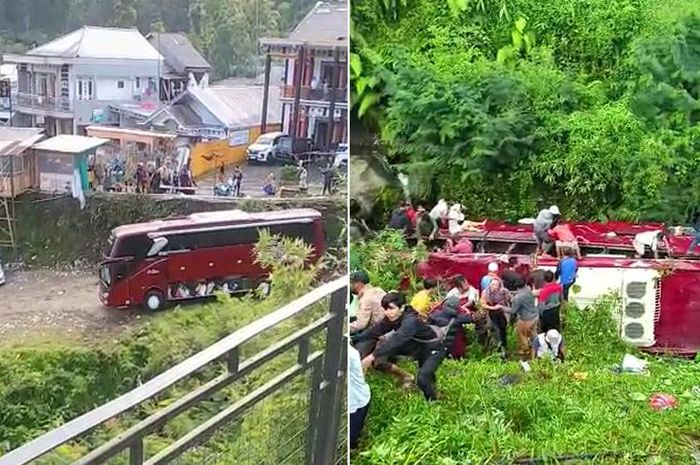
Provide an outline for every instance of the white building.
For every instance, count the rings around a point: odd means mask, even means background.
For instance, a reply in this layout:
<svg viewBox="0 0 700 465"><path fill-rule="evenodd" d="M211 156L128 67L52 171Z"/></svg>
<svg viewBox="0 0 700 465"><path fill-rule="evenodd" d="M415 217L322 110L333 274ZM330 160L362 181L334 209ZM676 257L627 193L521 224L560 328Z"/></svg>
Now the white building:
<svg viewBox="0 0 700 465"><path fill-rule="evenodd" d="M23 55L9 54L3 55L3 62L17 65L18 78L17 92L13 97L13 108L18 114L15 119L17 126L43 127L48 135L67 134L85 134L85 126L103 121L109 104L152 100L157 101L159 92L159 75L164 62L161 55L136 29L121 29L86 26L29 51Z"/></svg>

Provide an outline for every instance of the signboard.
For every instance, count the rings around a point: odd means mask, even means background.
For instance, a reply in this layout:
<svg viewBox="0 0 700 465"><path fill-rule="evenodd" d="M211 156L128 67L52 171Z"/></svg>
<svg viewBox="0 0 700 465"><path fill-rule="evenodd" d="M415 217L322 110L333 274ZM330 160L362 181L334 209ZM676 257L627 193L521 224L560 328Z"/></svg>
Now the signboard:
<svg viewBox="0 0 700 465"><path fill-rule="evenodd" d="M229 132L229 146L232 147L244 145L248 145L250 138L250 134L249 130L241 130L237 131Z"/></svg>

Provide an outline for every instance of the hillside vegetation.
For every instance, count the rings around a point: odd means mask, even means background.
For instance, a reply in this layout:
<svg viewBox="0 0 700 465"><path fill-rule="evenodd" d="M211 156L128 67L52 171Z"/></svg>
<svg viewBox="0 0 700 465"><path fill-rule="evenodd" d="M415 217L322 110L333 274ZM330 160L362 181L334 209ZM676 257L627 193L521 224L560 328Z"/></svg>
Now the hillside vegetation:
<svg viewBox="0 0 700 465"><path fill-rule="evenodd" d="M700 3L688 0L447 0L406 0L399 2L353 1L353 55L351 60L354 107L363 124L378 135L390 162L410 174L413 199L434 201L441 196L465 204L470 217L529 218L545 204L557 203L567 216L585 219L604 219L684 221L700 199L700 183L696 175L700 161Z"/></svg>

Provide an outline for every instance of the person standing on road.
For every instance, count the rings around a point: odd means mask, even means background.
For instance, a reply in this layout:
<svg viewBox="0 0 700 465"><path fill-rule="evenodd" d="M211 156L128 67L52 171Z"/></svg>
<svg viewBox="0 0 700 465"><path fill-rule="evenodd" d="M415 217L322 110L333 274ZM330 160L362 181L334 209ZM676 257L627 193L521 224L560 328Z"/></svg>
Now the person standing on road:
<svg viewBox="0 0 700 465"><path fill-rule="evenodd" d="M331 163L328 161L326 168L322 169L323 181L323 188L322 195L332 195L333 182L334 170Z"/></svg>
<svg viewBox="0 0 700 465"><path fill-rule="evenodd" d="M308 170L304 167L303 162L302 160L299 160L297 170L298 171L299 187L302 190L306 190L308 187L307 182Z"/></svg>
<svg viewBox="0 0 700 465"><path fill-rule="evenodd" d="M370 405L371 399L371 392L369 386L365 380L360 354L354 347L348 346L348 397L349 425L350 448L355 450L358 446L360 437Z"/></svg>
<svg viewBox="0 0 700 465"><path fill-rule="evenodd" d="M243 173L239 166L240 165L236 165L233 170L231 179L232 183L233 191L233 195L237 197L241 195L241 186L243 177Z"/></svg>

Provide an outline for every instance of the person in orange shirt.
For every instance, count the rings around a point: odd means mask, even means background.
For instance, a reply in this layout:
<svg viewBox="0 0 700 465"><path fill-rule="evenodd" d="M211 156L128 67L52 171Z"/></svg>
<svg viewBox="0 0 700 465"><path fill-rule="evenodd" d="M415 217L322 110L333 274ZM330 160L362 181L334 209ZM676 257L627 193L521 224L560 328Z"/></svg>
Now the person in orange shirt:
<svg viewBox="0 0 700 465"><path fill-rule="evenodd" d="M575 252L577 259L581 260L581 253L575 236L568 225L564 224L559 224L548 231L549 236L555 240L557 258L562 258L564 248L568 247Z"/></svg>

